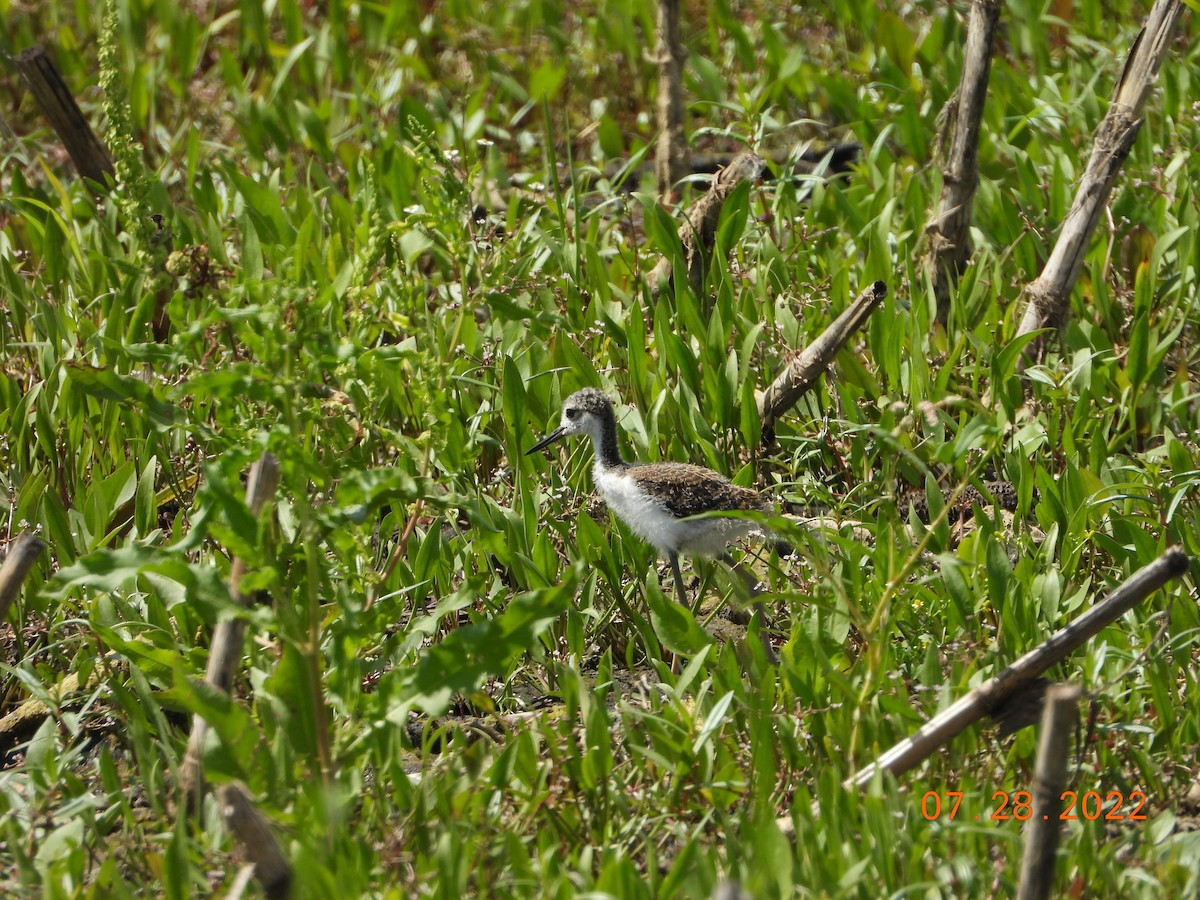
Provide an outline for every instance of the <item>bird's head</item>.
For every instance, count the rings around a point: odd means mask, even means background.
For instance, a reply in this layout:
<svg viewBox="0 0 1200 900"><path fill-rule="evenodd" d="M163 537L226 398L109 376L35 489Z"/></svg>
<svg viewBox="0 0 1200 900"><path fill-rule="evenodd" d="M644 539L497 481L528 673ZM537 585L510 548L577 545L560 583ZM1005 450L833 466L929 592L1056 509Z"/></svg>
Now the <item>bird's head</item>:
<svg viewBox="0 0 1200 900"><path fill-rule="evenodd" d="M594 388L584 388L569 396L564 403L560 425L526 452L526 456L538 451L563 437L579 434L588 434L598 443L608 427L616 428L612 403L606 395Z"/></svg>

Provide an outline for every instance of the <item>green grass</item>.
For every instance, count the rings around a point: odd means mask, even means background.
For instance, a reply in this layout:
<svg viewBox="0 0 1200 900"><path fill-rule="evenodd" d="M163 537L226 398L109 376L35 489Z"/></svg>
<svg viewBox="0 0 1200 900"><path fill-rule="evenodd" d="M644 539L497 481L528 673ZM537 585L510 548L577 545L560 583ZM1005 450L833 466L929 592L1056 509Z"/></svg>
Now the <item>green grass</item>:
<svg viewBox="0 0 1200 900"><path fill-rule="evenodd" d="M706 896L727 877L759 896L990 896L1016 889L1020 823L990 820L994 792L1033 790L1034 729L1004 741L972 728L916 771L857 794L840 783L939 710L1043 639L1172 543L1200 555L1200 449L1197 432L1200 127L1193 104L1198 57L1186 18L1088 257L1056 354L1018 375L1018 295L1048 255L1137 26L1141 6L1080 0L1063 29L1047 29L1045 2L1006 4L981 143L974 263L961 282L947 331L936 331L919 259L922 228L938 194L933 125L961 67L964 22L944 4L835 3L780 19L773 4L687 4L687 91L697 149L770 148L831 134L866 148L850 178L735 193L721 227L730 262L713 268L704 292L651 299L642 277L678 240L648 195L619 193L613 167L653 145L652 3L598 0L581 9L531 0L505 4L186 4L116 0L108 113L99 90L104 9L86 4L1 4L6 52L48 44L89 117L121 156L128 184L98 201L79 183L15 77L5 118L20 137L0 159L0 486L4 537L36 530L49 545L0 635L4 710L40 697L53 713L7 742L0 778L0 889L44 897L226 894L242 860L212 798L193 817L177 811L175 786L193 714L213 724L204 764L211 783L242 779L273 823L296 872L296 896ZM1050 674L1083 685L1094 724L1072 761L1072 790L1147 794L1146 822L1069 822L1058 861L1058 886L1094 896L1181 896L1198 893L1193 766L1200 735L1200 628L1193 574L1127 615ZM712 643L659 589L652 550L592 505L588 447L525 458L569 392L588 384L621 398L623 440L636 457L704 463L792 504L821 506L872 534L792 532L802 558L770 566L769 608L785 643L775 668L754 647ZM775 449L761 450L753 396L866 285L879 278L891 293L819 386L779 423ZM1016 484L1021 506L1012 526L987 518L956 546L947 525L911 523L903 490L950 488L996 476ZM249 623L241 676L232 703L201 687L213 624L235 614ZM245 471L268 450L281 460L281 489L259 520L243 502ZM521 712L543 695L562 704L495 739L470 728L463 714ZM960 816L926 821L920 801L927 792L963 792ZM242 588L263 601L242 612L227 588L234 556L249 567ZM723 572L698 566L712 595L733 590ZM692 658L679 677L663 662L663 643ZM169 259L150 215L163 214L174 235ZM790 812L797 823L793 847L773 823ZM153 339L160 293L170 334ZM63 699L56 688L71 674L86 687ZM563 165L594 176L560 182Z"/></svg>

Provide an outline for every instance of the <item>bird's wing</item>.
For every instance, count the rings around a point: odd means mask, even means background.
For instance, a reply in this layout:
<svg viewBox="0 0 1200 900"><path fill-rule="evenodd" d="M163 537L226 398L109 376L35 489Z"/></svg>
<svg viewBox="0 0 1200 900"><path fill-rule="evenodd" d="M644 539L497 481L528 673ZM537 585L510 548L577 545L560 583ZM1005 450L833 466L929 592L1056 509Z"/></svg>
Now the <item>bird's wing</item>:
<svg viewBox="0 0 1200 900"><path fill-rule="evenodd" d="M769 500L755 491L732 484L727 478L712 470L697 466L679 463L660 463L651 465L630 467L628 473L648 495L652 497L676 517L685 517L711 511L763 510L770 508Z"/></svg>

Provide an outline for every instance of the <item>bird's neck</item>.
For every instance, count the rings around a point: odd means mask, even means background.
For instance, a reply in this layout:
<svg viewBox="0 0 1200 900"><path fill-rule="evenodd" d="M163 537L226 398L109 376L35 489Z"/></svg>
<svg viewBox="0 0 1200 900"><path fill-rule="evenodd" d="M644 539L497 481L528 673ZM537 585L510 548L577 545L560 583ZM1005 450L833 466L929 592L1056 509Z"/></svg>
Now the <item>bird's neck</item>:
<svg viewBox="0 0 1200 900"><path fill-rule="evenodd" d="M607 469L623 467L627 464L621 456L617 436L615 417L611 411L606 410L607 414L601 414L599 426L591 435L598 467Z"/></svg>

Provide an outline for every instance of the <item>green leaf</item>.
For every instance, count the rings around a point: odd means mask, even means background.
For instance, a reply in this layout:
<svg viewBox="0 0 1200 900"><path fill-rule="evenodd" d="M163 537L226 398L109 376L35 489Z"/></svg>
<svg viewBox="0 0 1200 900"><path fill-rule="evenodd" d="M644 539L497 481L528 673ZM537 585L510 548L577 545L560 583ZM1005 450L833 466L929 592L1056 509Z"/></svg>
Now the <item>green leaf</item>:
<svg viewBox="0 0 1200 900"><path fill-rule="evenodd" d="M127 639L120 634L117 628L99 624L93 621L93 629L104 644L129 660L131 664L135 665L157 686L166 687L172 684L174 674L182 664L182 658L178 646L166 646L165 641L161 644L152 643L151 637L165 638L170 636L152 632L144 639L140 637Z"/></svg>
<svg viewBox="0 0 1200 900"><path fill-rule="evenodd" d="M250 283L262 282L264 271L262 249L258 233L251 216L247 215L242 218L241 227L243 241L241 262L244 281Z"/></svg>
<svg viewBox="0 0 1200 900"><path fill-rule="evenodd" d="M611 160L626 156L624 136L620 126L613 118L606 113L600 117L597 134L602 153Z"/></svg>
<svg viewBox="0 0 1200 900"><path fill-rule="evenodd" d="M317 749L317 708L325 703L323 696L313 694L313 683L309 676L307 659L294 644L286 643L283 647L283 653L273 673L263 684L265 692L278 700L274 705L275 711L286 731L290 745L306 756L311 764L319 765Z"/></svg>
<svg viewBox="0 0 1200 900"><path fill-rule="evenodd" d="M707 716L692 746L692 754L698 754L703 747L722 726L729 707L734 697L734 692L730 691L723 695L714 705Z"/></svg>
<svg viewBox="0 0 1200 900"><path fill-rule="evenodd" d="M713 637L701 628L690 611L678 603L668 598L655 586L648 586L646 594L650 609L651 622L655 633L665 648L674 653L686 656L693 655L714 642Z"/></svg>
<svg viewBox="0 0 1200 900"><path fill-rule="evenodd" d="M546 60L534 71L530 79L529 94L530 100L538 103L551 100L556 96L560 87L566 76L566 67Z"/></svg>
<svg viewBox="0 0 1200 900"><path fill-rule="evenodd" d="M742 181L730 193L721 208L716 240L718 250L713 259L724 259L727 252L739 244L745 231L749 215L751 181Z"/></svg>
<svg viewBox="0 0 1200 900"><path fill-rule="evenodd" d="M941 553L939 557L941 577L956 611L958 615L958 625L962 628L974 612L975 602L961 571L961 563L953 553Z"/></svg>
<svg viewBox="0 0 1200 900"><path fill-rule="evenodd" d="M741 433L748 447L755 448L761 444L761 420L758 409L754 382L748 378L742 383L739 408L740 428Z"/></svg>
<svg viewBox="0 0 1200 900"><path fill-rule="evenodd" d="M249 558L257 554L258 542L258 520L247 505L241 492L237 493L215 464L209 468L200 493L229 529L222 537L228 551L237 556ZM242 488L239 482L237 488Z"/></svg>
<svg viewBox="0 0 1200 900"><path fill-rule="evenodd" d="M1126 363L1130 384L1136 392L1146 381L1149 375L1150 338L1149 314L1141 313L1135 319L1130 332Z"/></svg>
<svg viewBox="0 0 1200 900"><path fill-rule="evenodd" d="M398 724L406 723L409 709L417 708L430 715L442 715L456 694L468 693L478 690L489 678L501 675L516 656L532 649L540 636L564 613L582 576L582 568L578 563L568 574L562 585L523 593L512 600L505 611L496 618L452 630L441 643L429 648L415 666L398 673L397 683L392 687L387 719Z"/></svg>
<svg viewBox="0 0 1200 900"><path fill-rule="evenodd" d="M385 504L408 503L421 498L436 509L446 506L452 499L439 489L434 479L414 476L396 467L382 467L355 470L347 474L338 486L336 496L337 505L344 510L364 508L372 512Z"/></svg>
<svg viewBox="0 0 1200 900"><path fill-rule="evenodd" d="M316 36L310 36L292 47L283 61L276 70L276 75L267 95L267 102L272 105L276 103L283 87L290 79L292 70L296 63L314 42Z"/></svg>
<svg viewBox="0 0 1200 900"><path fill-rule="evenodd" d="M147 414L154 425L164 428L173 424L178 416L178 408L159 398L148 382L126 375L122 375L109 368L96 367L82 363L68 363L65 368L71 385L82 393L101 400L112 401Z"/></svg>
<svg viewBox="0 0 1200 900"><path fill-rule="evenodd" d="M180 665L176 668L174 686L163 692L163 701L202 718L210 727L217 738L216 742L205 749L205 776L226 778L245 777L250 768L258 738L257 727L246 710L225 692L196 677L188 675Z"/></svg>
<svg viewBox="0 0 1200 900"><path fill-rule="evenodd" d="M401 257L406 266L412 267L425 252L433 247L435 242L420 227L413 227L403 232L398 238L397 242Z"/></svg>
<svg viewBox="0 0 1200 900"><path fill-rule="evenodd" d="M51 597L63 599L75 587L84 587L99 591L116 592L123 589L139 576L145 576L148 584L155 588L168 608L185 600L207 610L212 617L220 610L241 608L231 598L226 584L215 567L210 565L192 564L184 557L162 549L136 545L112 550L98 550L61 569L46 586L45 591Z"/></svg>
<svg viewBox="0 0 1200 900"><path fill-rule="evenodd" d="M998 611L1002 610L1012 572L1007 550L1002 541L994 536L988 538L987 555L987 568L989 595L993 608Z"/></svg>
<svg viewBox="0 0 1200 900"><path fill-rule="evenodd" d="M158 458L151 456L139 476L137 482L134 514L137 533L143 536L150 533L157 527L158 511L158 502L155 488L158 469Z"/></svg>
<svg viewBox="0 0 1200 900"><path fill-rule="evenodd" d="M503 363L502 392L502 411L509 434L518 435L526 432L526 395L523 377L514 359L510 356L505 356ZM512 443L513 449L523 452L525 448Z"/></svg>
<svg viewBox="0 0 1200 900"><path fill-rule="evenodd" d="M875 33L875 43L885 49L906 79L912 79L912 69L916 53L915 41L907 23L895 13L885 11L878 20Z"/></svg>
<svg viewBox="0 0 1200 900"><path fill-rule="evenodd" d="M1002 348L992 361L993 381L1000 382L1016 374L1017 363L1026 348L1040 337L1046 334L1048 330L1043 329L1017 336Z"/></svg>

